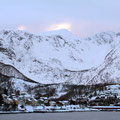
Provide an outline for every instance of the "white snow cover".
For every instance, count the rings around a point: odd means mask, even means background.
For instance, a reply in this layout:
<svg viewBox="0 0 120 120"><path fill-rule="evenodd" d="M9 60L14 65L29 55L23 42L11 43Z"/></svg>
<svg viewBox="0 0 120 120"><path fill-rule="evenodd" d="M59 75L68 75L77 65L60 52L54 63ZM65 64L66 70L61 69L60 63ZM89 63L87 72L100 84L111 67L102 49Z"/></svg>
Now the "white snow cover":
<svg viewBox="0 0 120 120"><path fill-rule="evenodd" d="M27 93L27 88L24 86L34 87L38 85L35 83L28 82L23 80L19 79L12 78L11 81L13 83L13 87L15 90L19 90L24 93ZM26 88L26 89L25 90L25 88Z"/></svg>
<svg viewBox="0 0 120 120"><path fill-rule="evenodd" d="M5 30L1 30L0 33L0 62L2 62L6 64L9 64L13 66L26 76L32 79L41 83L59 83L68 82L76 84L86 84L90 83L90 80L96 75L106 66L108 59L105 59L106 57L109 58L108 56L111 50L115 50L115 55L112 54L111 57L117 55L118 58L120 54L119 49L116 50L116 46L120 46L120 36L113 32L105 32L98 34L97 34L93 37L85 39L81 39L77 37L68 31L66 30L59 30L50 32L42 33L38 34L40 35L35 35L27 32L19 31ZM107 73L113 73L110 79L116 78L116 74L120 76L120 71L115 67L111 71L111 67L110 66L106 68ZM82 72L82 79L79 77L81 77L81 73L65 72L66 68L68 70L74 71L89 70L91 71L85 73L84 75ZM94 80L93 79L93 83L100 83L100 78L98 81ZM118 63L120 60L119 58L115 61ZM67 77L64 75L68 75ZM73 76L71 77L68 76Z"/></svg>

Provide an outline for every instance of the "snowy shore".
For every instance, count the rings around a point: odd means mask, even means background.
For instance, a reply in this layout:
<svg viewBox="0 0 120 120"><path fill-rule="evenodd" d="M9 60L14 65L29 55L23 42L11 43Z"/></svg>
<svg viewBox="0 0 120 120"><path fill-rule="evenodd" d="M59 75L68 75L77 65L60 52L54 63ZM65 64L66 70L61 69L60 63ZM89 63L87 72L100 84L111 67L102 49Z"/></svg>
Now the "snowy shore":
<svg viewBox="0 0 120 120"><path fill-rule="evenodd" d="M112 111L120 112L120 110L113 110L115 109L111 110L98 109L94 109L87 108L83 109L76 109L72 110L74 109L70 110L40 110L26 111L0 111L0 114L18 114L31 113L60 113L73 112L94 112L107 111L107 112Z"/></svg>

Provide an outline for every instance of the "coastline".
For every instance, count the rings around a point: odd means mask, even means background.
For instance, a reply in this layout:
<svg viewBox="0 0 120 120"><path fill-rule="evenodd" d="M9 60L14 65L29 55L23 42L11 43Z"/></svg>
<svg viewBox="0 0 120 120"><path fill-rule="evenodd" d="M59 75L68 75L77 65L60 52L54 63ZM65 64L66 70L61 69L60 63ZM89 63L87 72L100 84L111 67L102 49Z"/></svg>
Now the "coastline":
<svg viewBox="0 0 120 120"><path fill-rule="evenodd" d="M70 110L72 111L32 111L34 112L26 111L8 111L10 112L6 111L0 111L0 114L22 114L35 113L65 113L78 112L120 112L120 110L84 110L74 111Z"/></svg>

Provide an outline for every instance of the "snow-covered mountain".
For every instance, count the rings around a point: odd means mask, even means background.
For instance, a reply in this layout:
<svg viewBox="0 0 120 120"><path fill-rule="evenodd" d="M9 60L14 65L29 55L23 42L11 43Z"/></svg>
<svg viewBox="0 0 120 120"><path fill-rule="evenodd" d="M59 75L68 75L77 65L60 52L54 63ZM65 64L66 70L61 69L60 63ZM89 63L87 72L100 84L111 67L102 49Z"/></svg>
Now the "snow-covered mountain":
<svg viewBox="0 0 120 120"><path fill-rule="evenodd" d="M93 37L85 39L81 39L77 37L68 31L66 30L50 31L52 32L40 33L39 35L35 35L27 32L20 31L4 30L0 30L0 62L5 64L9 64L18 70L24 75L33 80L38 82L47 84L54 83L64 83L64 82L72 84L93 84L109 82L120 82L120 54L119 45L120 47L120 35L113 32L106 32L97 34Z"/></svg>
<svg viewBox="0 0 120 120"><path fill-rule="evenodd" d="M18 71L16 68L10 65L8 65L0 62L0 78L1 78L1 75L5 76L10 78L16 78L16 79L20 79L24 81L27 81L32 83L39 83L32 80L23 75L20 71ZM2 80L0 79L0 80Z"/></svg>

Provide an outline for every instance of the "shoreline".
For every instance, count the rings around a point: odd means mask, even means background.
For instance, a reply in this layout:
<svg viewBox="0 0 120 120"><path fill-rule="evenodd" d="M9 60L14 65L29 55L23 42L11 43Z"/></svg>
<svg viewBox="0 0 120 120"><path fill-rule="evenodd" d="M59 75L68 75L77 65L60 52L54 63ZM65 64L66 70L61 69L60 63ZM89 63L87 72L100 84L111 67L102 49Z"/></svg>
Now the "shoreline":
<svg viewBox="0 0 120 120"><path fill-rule="evenodd" d="M0 111L0 114L22 114L35 113L65 113L78 112L120 112L120 110L90 110L84 111L86 110L82 111L83 110L79 111L32 111L34 112L26 111L22 111L24 112L18 111L13 111L9 112L5 111L6 112Z"/></svg>

